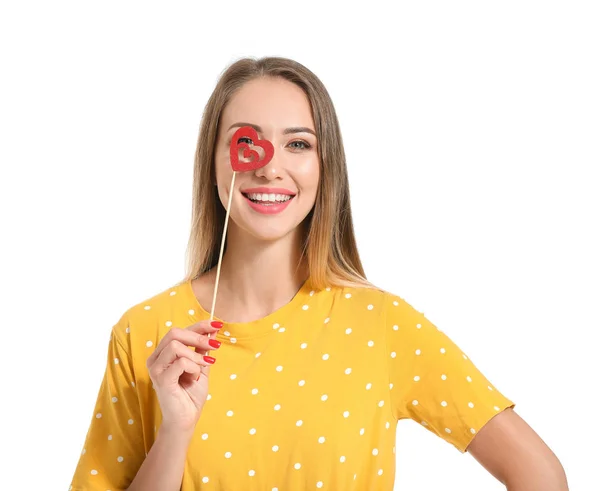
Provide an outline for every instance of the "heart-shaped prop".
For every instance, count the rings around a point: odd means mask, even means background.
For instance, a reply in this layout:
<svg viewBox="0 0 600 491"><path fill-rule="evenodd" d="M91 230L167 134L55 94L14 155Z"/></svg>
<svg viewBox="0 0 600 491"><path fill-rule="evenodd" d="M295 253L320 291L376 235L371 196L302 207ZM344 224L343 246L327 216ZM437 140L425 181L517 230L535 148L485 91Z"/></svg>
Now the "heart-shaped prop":
<svg viewBox="0 0 600 491"><path fill-rule="evenodd" d="M233 170L237 172L241 172L258 169L268 164L274 154L274 148L272 144L269 140L259 140L257 132L251 126L242 126L233 135L230 146L230 160ZM252 140L254 147L261 147L265 154L262 160L257 151L252 148L246 143L238 143L238 140L244 137ZM240 162L239 157L239 150L243 147L243 158L248 159L252 159L248 162Z"/></svg>

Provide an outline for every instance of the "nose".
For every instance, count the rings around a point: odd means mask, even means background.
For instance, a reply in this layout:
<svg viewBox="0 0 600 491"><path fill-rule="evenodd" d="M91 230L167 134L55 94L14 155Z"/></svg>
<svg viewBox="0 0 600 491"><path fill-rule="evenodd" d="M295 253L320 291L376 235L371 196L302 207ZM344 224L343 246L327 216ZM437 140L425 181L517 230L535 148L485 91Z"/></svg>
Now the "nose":
<svg viewBox="0 0 600 491"><path fill-rule="evenodd" d="M281 175L283 171L283 163L282 159L281 150L274 146L274 151L272 159L265 165L255 170L255 175L259 177L264 177L269 179L273 179Z"/></svg>

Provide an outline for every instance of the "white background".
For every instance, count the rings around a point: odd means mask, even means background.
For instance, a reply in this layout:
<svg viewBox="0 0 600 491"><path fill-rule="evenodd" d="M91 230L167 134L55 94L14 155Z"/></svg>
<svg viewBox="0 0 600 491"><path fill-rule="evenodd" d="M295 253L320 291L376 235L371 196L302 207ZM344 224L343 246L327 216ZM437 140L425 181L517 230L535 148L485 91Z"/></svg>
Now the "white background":
<svg viewBox="0 0 600 491"><path fill-rule="evenodd" d="M1 88L0 93L1 306L2 330L2 444L9 457L4 456L1 489L67 490L80 454L104 369L110 329L126 309L182 279L191 208L193 155L202 111L221 71L239 57L273 55L294 58L317 74L328 88L340 120L347 155L355 229L368 279L407 300L447 333L504 394L516 402L516 411L535 429L563 462L572 490L589 489L597 479L599 345L600 211L600 16L595 1L416 2L391 5L372 1L356 6L320 2L215 2L5 2L0 9ZM396 490L499 490L505 488L473 459L411 421L401 421L398 429Z"/></svg>

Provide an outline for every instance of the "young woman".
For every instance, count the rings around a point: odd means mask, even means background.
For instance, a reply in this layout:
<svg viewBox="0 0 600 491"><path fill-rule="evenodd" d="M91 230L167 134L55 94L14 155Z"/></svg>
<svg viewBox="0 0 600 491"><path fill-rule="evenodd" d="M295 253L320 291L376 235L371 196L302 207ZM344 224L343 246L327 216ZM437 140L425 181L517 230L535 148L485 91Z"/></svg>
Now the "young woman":
<svg viewBox="0 0 600 491"><path fill-rule="evenodd" d="M409 418L463 452L467 451L510 489L567 490L563 468L554 454L513 409L515 404L495 388L451 339L401 297L375 287L365 279L354 236L344 151L336 114L326 88L308 68L284 58L238 60L223 73L205 109L196 151L193 191L193 219L188 251L189 270L185 280L128 309L112 329L106 370L82 454L70 489L74 491L279 490L393 490L397 420ZM237 174L232 190L229 151L232 135L240 126L251 126L274 145L274 157L265 167ZM226 207L231 194L232 202L213 321L210 315Z"/></svg>

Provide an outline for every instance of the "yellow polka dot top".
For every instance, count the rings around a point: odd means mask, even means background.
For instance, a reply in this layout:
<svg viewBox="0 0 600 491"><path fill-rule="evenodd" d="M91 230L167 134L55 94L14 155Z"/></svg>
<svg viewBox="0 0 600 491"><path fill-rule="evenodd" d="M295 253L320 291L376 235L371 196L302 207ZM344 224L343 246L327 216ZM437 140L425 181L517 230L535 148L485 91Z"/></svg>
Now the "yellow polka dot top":
<svg viewBox="0 0 600 491"><path fill-rule="evenodd" d="M395 477L396 421L409 418L463 452L477 433L493 416L515 404L499 392L454 342L400 296L376 289L332 287L315 292L308 279L289 303L262 319L244 323L226 323L216 336L222 347L209 353L218 359L211 368L208 397L188 450L180 491L302 491L310 489L392 491ZM198 302L188 281L162 292L128 309L113 328L108 350L106 369L82 452L71 484L70 491L115 491L127 489L151 447L161 423L160 409L145 362L161 339L173 327L184 327L211 316Z"/></svg>

